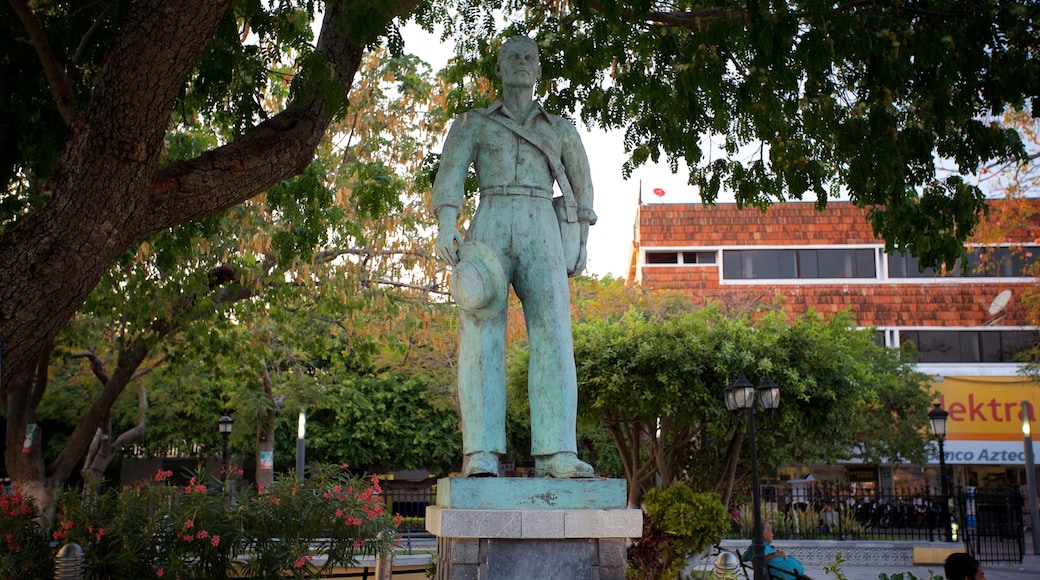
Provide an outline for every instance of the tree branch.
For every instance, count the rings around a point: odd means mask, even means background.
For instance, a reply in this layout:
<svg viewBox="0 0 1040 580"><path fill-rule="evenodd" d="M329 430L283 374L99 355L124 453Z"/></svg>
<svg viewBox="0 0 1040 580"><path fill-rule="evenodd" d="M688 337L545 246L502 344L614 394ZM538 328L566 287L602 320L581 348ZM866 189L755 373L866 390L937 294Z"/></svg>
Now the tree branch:
<svg viewBox="0 0 1040 580"><path fill-rule="evenodd" d="M33 12L23 0L9 0L10 4L27 32L36 51L42 68L59 112L68 127L77 127L80 122L79 114L68 78L54 55L49 42Z"/></svg>
<svg viewBox="0 0 1040 580"><path fill-rule="evenodd" d="M104 367L104 362L92 349L89 350L71 354L70 358L87 358L90 364L91 369L94 375L101 383L103 385L108 382L110 377Z"/></svg>

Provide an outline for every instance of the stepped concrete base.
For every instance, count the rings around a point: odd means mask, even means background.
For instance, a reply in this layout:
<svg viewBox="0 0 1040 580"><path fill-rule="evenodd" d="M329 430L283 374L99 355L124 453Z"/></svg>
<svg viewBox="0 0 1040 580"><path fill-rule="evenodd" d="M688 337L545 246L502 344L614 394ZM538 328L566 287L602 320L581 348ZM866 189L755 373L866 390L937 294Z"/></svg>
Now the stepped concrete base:
<svg viewBox="0 0 1040 580"><path fill-rule="evenodd" d="M426 529L437 537L437 580L624 580L628 540L642 535L642 511L624 508L624 481L599 479L563 480L515 478L460 478L438 481L438 501L449 505L428 506L426 514ZM618 497L623 499L617 510L591 506L615 505ZM508 509L502 495L515 505ZM493 505L502 507L457 507L461 505L478 506Z"/></svg>

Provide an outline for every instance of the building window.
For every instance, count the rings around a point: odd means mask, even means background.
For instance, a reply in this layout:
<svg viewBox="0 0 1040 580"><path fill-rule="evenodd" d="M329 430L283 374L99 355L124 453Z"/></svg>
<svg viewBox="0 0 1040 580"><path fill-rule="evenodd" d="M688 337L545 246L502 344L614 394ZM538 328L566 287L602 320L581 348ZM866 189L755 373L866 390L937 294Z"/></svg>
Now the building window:
<svg viewBox="0 0 1040 580"><path fill-rule="evenodd" d="M723 250L723 277L728 280L751 279L789 279L876 278L875 251L869 248L851 249L803 249L747 250Z"/></svg>
<svg viewBox="0 0 1040 580"><path fill-rule="evenodd" d="M655 251L647 251L645 254L645 262L648 264L678 264L678 253L673 251L669 252Z"/></svg>
<svg viewBox="0 0 1040 580"><path fill-rule="evenodd" d="M716 251L684 251L682 254L684 264L716 264Z"/></svg>
<svg viewBox="0 0 1040 580"><path fill-rule="evenodd" d="M659 265L677 265L712 264L716 263L716 251L645 251L645 263Z"/></svg>
<svg viewBox="0 0 1040 580"><path fill-rule="evenodd" d="M941 276L948 277L1027 277L1034 275L1029 270L1034 255L1040 251L1040 246L1017 246L1013 247L1002 247L968 248L968 272L963 272L960 263L942 273L932 268L920 270L917 258L911 255L898 253L888 255L888 274L890 278L928 278Z"/></svg>
<svg viewBox="0 0 1040 580"><path fill-rule="evenodd" d="M900 330L900 343L909 341L915 344L920 354L920 363L993 363L1016 362L1015 356L1034 345L1040 337L1040 332L1033 330L1014 331L980 330L955 331L951 330Z"/></svg>

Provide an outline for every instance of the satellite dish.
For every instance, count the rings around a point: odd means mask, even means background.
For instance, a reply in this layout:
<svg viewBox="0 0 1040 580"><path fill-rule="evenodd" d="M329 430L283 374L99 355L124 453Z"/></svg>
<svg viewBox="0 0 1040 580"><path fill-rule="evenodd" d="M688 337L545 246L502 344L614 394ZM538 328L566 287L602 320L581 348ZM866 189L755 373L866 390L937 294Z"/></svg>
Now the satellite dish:
<svg viewBox="0 0 1040 580"><path fill-rule="evenodd" d="M997 315L998 314L1005 310L1012 296L1012 290L1005 290L996 295L990 305L988 311L991 316Z"/></svg>

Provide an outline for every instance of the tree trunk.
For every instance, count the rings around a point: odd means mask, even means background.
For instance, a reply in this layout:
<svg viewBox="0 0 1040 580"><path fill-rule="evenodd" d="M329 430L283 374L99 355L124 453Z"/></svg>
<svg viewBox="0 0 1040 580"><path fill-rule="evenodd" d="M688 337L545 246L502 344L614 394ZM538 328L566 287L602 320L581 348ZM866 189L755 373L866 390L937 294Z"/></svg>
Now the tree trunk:
<svg viewBox="0 0 1040 580"><path fill-rule="evenodd" d="M147 431L147 391L142 386L139 390L138 403L138 423L113 440L111 429L111 419L106 420L103 427L99 429L84 462L84 466L81 473L86 483L96 485L101 483L108 468L121 451L128 446L144 437Z"/></svg>

